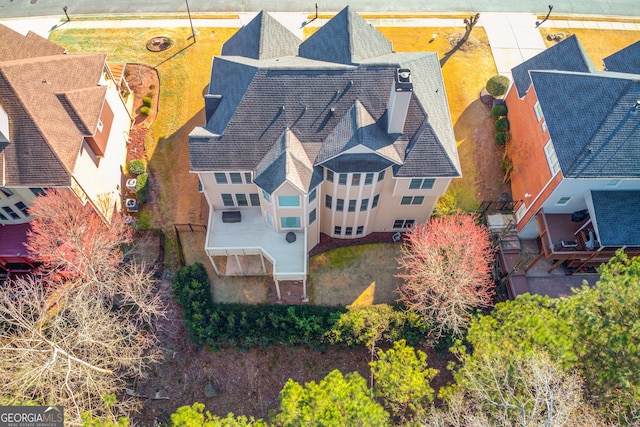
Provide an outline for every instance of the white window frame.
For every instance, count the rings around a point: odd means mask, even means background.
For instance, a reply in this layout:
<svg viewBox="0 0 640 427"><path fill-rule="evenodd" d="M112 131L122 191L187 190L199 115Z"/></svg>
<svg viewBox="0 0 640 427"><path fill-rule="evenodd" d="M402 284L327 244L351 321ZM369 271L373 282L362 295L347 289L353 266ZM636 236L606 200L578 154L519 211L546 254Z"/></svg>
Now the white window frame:
<svg viewBox="0 0 640 427"><path fill-rule="evenodd" d="M606 187L617 187L621 182L621 180L619 179L615 179L611 180L606 183Z"/></svg>
<svg viewBox="0 0 640 427"><path fill-rule="evenodd" d="M570 196L563 196L559 198L555 205L558 206L565 206L571 201L572 197ZM564 200L565 199L567 200Z"/></svg>
<svg viewBox="0 0 640 427"><path fill-rule="evenodd" d="M517 221L520 221L523 217L526 211L526 206L523 202L517 210L516 209L515 216Z"/></svg>
<svg viewBox="0 0 640 427"><path fill-rule="evenodd" d="M229 180L227 174L224 172L215 172L213 173L214 177L214 181L215 181L217 185L225 185L229 184ZM223 175L224 177L225 182L218 182L218 175L219 175L221 179Z"/></svg>
<svg viewBox="0 0 640 427"><path fill-rule="evenodd" d="M262 195L265 201L269 204L271 204L271 195L264 190L262 190Z"/></svg>
<svg viewBox="0 0 640 427"><path fill-rule="evenodd" d="M281 229L301 229L302 227L302 222L300 216L281 216L280 219L280 225ZM293 218L297 219L297 225L293 226L285 226L284 223L285 218Z"/></svg>
<svg viewBox="0 0 640 427"><path fill-rule="evenodd" d="M545 144L544 150L545 154L552 176L554 176L560 171L560 167L556 152L551 139Z"/></svg>
<svg viewBox="0 0 640 427"><path fill-rule="evenodd" d="M544 118L541 107L538 101L536 101L533 108L538 122L539 122Z"/></svg>
<svg viewBox="0 0 640 427"><path fill-rule="evenodd" d="M103 122L99 119L97 124L97 128L99 132L102 132L103 128Z"/></svg>
<svg viewBox="0 0 640 427"><path fill-rule="evenodd" d="M287 209L288 208L299 208L301 205L300 195L282 195L277 197L278 203L278 207ZM293 205L294 204L282 204L281 202L282 198L295 198L293 197L297 198L297 204Z"/></svg>

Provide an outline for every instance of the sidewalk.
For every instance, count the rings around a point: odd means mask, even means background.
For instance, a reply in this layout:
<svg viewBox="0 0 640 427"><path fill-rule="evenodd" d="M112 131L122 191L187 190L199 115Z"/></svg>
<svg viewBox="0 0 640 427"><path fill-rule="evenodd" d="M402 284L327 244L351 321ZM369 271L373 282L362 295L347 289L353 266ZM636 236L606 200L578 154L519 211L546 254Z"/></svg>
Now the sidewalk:
<svg viewBox="0 0 640 427"><path fill-rule="evenodd" d="M483 12L477 25L485 29L498 72L511 78L511 69L545 49L545 44L536 25L536 15L525 13L503 13ZM89 21L73 21L65 22L55 18L42 18L38 19L24 19L2 20L1 23L23 34L30 30L44 37L48 37L49 33L54 29L103 28L152 28L189 27L191 22L187 19L111 20ZM421 27L464 27L462 19L444 18L382 18L366 19L373 26ZM640 16L636 22L612 22L589 20L549 20L541 26L563 28L579 28L640 31ZM318 27L323 25L329 20L321 19L309 21L308 14L283 12L269 13L302 40L304 27ZM238 13L238 19L193 19L193 28L239 28L255 17L256 13Z"/></svg>

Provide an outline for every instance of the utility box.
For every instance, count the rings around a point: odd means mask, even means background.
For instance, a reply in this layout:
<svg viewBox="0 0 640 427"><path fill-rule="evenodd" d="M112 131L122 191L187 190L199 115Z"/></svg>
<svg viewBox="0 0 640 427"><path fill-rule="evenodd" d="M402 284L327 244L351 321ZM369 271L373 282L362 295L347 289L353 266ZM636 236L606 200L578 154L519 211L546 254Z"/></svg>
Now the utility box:
<svg viewBox="0 0 640 427"><path fill-rule="evenodd" d="M125 207L127 208L128 212L137 212L138 210L138 203L136 199L133 199L129 198L125 200Z"/></svg>
<svg viewBox="0 0 640 427"><path fill-rule="evenodd" d="M127 189L131 192L135 192L136 191L137 179L135 178L129 178L128 180L127 178L126 185Z"/></svg>

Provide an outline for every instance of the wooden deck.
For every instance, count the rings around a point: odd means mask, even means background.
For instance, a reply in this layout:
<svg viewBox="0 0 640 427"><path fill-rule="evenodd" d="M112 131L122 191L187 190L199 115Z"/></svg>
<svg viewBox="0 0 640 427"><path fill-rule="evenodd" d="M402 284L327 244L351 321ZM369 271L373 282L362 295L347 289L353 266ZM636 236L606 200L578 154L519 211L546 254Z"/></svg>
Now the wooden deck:
<svg viewBox="0 0 640 427"><path fill-rule="evenodd" d="M615 253L618 247L602 247L595 239L594 226L589 218L579 222L573 222L571 214L546 214L541 210L535 215L540 235L540 254L524 269L527 271L542 258L554 263L548 271L550 272L565 262L568 271L577 273L581 272L592 271L601 264L608 261ZM632 256L640 254L640 248L625 248L625 252Z"/></svg>

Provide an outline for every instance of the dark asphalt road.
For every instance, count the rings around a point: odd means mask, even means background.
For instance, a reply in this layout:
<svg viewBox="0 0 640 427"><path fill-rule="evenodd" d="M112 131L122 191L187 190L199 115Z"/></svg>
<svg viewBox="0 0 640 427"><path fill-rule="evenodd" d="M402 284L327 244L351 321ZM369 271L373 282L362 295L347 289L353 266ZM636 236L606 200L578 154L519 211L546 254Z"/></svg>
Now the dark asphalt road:
<svg viewBox="0 0 640 427"><path fill-rule="evenodd" d="M57 15L64 16L62 8L66 5L71 16L75 14L133 14L156 13L186 13L186 1L188 1L191 12L252 12L264 9L271 12L304 12L313 13L315 9L315 1L306 2L297 0L239 0L235 1L221 0L101 0L0 0L0 19ZM550 1L554 4L553 14L564 14L620 16L640 16L640 0L459 0L405 0L401 1L367 0L334 1L318 0L319 13L337 12L348 4L360 13L371 12L523 12L546 14Z"/></svg>

